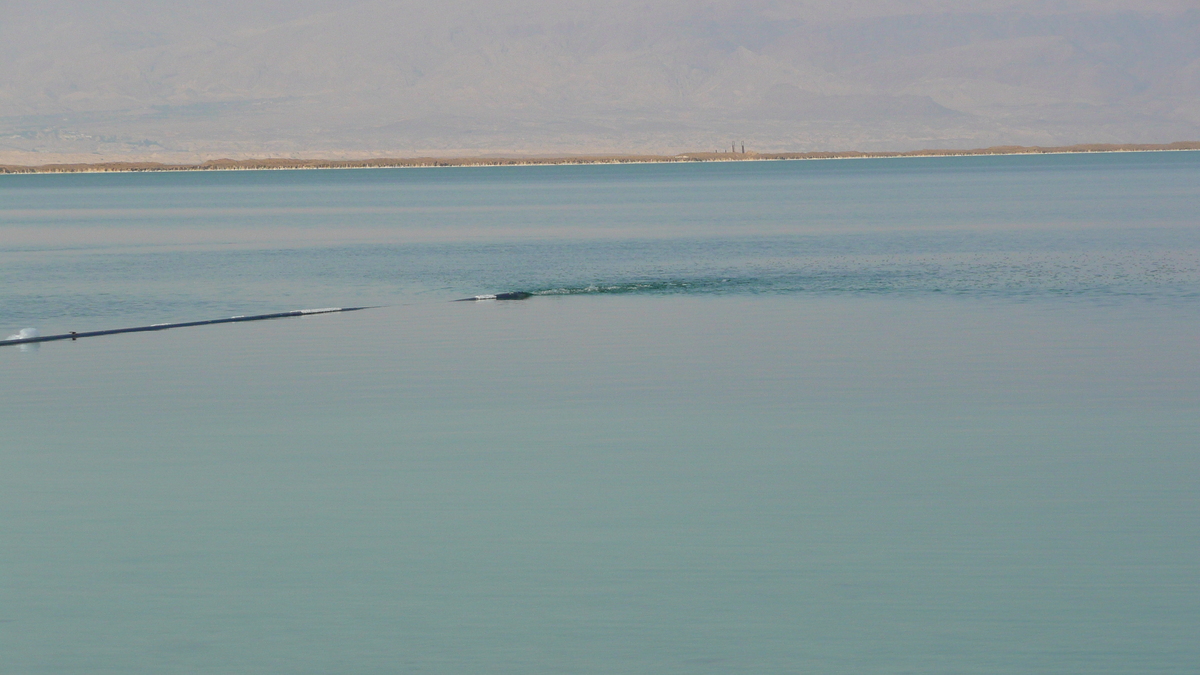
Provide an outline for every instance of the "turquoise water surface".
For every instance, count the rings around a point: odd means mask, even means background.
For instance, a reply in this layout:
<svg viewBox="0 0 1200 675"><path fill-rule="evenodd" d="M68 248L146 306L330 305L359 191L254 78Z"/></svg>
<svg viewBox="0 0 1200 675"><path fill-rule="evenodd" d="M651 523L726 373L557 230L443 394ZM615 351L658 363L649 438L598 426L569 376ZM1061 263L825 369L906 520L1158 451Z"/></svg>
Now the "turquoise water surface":
<svg viewBox="0 0 1200 675"><path fill-rule="evenodd" d="M656 165L0 176L0 338L30 327L48 334L333 306L379 305L368 311L0 348L0 673L1043 673L1193 673L1200 669L1200 349L1200 152L1163 153ZM534 294L522 301L448 302L503 290Z"/></svg>

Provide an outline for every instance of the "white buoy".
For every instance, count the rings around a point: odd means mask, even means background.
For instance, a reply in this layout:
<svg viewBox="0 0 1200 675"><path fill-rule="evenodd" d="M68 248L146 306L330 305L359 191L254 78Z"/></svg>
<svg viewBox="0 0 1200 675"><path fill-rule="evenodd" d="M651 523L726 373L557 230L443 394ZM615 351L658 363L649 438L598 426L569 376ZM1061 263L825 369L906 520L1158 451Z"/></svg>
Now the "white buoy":
<svg viewBox="0 0 1200 675"><path fill-rule="evenodd" d="M35 328L25 328L15 334L8 336L5 340L22 340L39 337L40 335L39 331Z"/></svg>

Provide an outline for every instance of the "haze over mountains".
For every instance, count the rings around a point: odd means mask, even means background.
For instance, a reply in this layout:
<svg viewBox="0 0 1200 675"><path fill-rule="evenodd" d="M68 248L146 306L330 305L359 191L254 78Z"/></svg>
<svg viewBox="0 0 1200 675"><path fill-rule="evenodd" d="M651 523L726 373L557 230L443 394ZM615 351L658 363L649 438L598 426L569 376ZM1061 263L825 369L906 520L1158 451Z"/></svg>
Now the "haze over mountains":
<svg viewBox="0 0 1200 675"><path fill-rule="evenodd" d="M173 161L272 156L345 158L418 155L605 153L711 151L738 141L757 151L866 150L1120 142L1157 143L1200 138L1200 6L1194 0L912 1L847 2L582 0L574 3L528 0L212 2L0 0L0 163L150 159Z"/></svg>

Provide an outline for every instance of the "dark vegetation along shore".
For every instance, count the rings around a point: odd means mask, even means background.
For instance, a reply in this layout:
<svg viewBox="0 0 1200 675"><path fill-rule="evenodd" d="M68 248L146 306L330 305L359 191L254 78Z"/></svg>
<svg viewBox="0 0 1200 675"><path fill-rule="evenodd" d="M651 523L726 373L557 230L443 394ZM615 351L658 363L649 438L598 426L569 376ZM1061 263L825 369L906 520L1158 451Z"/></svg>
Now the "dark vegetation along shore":
<svg viewBox="0 0 1200 675"><path fill-rule="evenodd" d="M1200 150L1200 142L1176 142L1168 144L1086 144L1052 147L998 146L971 150L935 149L900 152L861 152L857 151L789 153L723 152L699 152L674 155L590 155L547 157L475 157L441 158L430 157L339 160L272 158L239 160L219 159L193 164L168 164L153 162L120 162L49 164L36 166L0 165L0 173L50 173L229 170L428 167L589 164L622 163L830 159L994 155L1117 152L1140 152Z"/></svg>

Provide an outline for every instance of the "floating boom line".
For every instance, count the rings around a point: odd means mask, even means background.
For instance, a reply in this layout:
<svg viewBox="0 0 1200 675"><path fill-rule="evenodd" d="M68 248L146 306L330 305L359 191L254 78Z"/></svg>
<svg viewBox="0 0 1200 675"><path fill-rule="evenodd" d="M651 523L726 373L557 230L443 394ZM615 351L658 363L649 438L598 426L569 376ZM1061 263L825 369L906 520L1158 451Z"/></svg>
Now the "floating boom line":
<svg viewBox="0 0 1200 675"><path fill-rule="evenodd" d="M461 298L453 302L466 302L496 300L523 300L532 297L534 293L526 292L505 292L503 293L478 295L466 298Z"/></svg>
<svg viewBox="0 0 1200 675"><path fill-rule="evenodd" d="M337 307L295 310L291 311L257 315L242 315L226 318L187 322L163 323L134 327L41 336L16 337L0 340L0 346L20 345L94 337L128 333L161 331L170 329L286 318L332 313L356 311L375 308L373 305L361 307ZM524 292L505 292L495 294L479 295L457 300L458 302L496 300L522 300L532 297L534 293Z"/></svg>
<svg viewBox="0 0 1200 675"><path fill-rule="evenodd" d="M227 318L188 322L164 323L135 327L83 332L71 332L64 334L0 340L0 346L27 344L94 337L127 333L160 331L170 329L229 323L236 323L306 316L311 315L355 311L374 308L372 307L347 307L343 308L328 308L306 309L258 315L240 315Z"/></svg>

